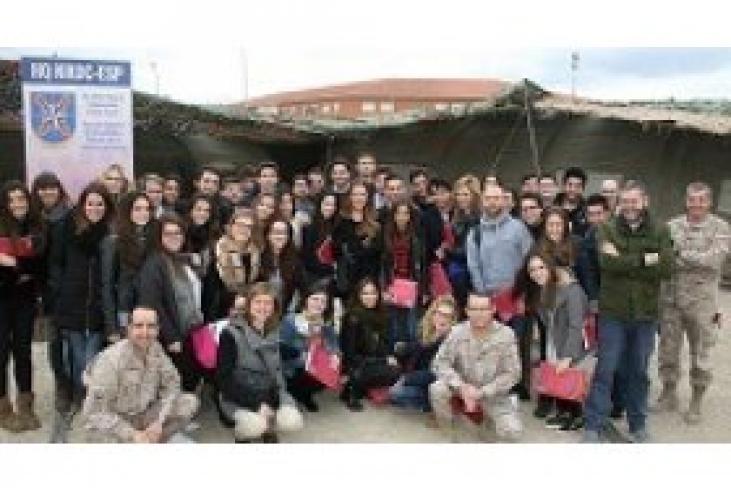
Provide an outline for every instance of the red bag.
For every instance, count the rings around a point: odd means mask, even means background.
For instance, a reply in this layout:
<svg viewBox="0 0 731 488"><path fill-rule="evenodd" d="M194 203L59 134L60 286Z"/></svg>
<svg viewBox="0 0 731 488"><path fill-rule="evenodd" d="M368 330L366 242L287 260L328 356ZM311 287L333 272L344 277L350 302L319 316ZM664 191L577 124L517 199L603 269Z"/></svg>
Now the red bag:
<svg viewBox="0 0 731 488"><path fill-rule="evenodd" d="M395 278L389 289L390 294L392 295L393 305L402 308L414 308L416 304L418 284L414 281L400 278Z"/></svg>
<svg viewBox="0 0 731 488"><path fill-rule="evenodd" d="M556 372L555 366L547 362L543 361L538 368L534 369L533 379L533 383L538 394L560 399L574 401L583 403L588 395L589 385L589 378L587 372L577 368L569 368L559 373Z"/></svg>
<svg viewBox="0 0 731 488"><path fill-rule="evenodd" d="M597 314L589 313L585 318L583 331L584 345L586 350L594 350L598 345L598 319Z"/></svg>
<svg viewBox="0 0 731 488"><path fill-rule="evenodd" d="M337 390L340 386L340 369L331 367L331 355L323 344L321 340L313 340L310 344L307 357L306 366L306 370L311 376L331 390Z"/></svg>
<svg viewBox="0 0 731 488"><path fill-rule="evenodd" d="M335 262L334 246L331 237L327 237L320 245L316 250L316 254L319 261L324 265L333 265Z"/></svg>
<svg viewBox="0 0 731 488"><path fill-rule="evenodd" d="M441 262L437 261L429 265L429 273L430 293L432 298L448 295L452 295L452 286Z"/></svg>
<svg viewBox="0 0 731 488"><path fill-rule="evenodd" d="M213 371L217 368L217 354L218 346L215 335L208 324L202 324L193 328L188 332L187 339L190 350L196 363L202 370Z"/></svg>
<svg viewBox="0 0 731 488"><path fill-rule="evenodd" d="M525 308L522 297L514 297L512 287L499 292L492 297L492 302L496 310L496 315L501 322L506 323L515 316L523 315L525 311Z"/></svg>
<svg viewBox="0 0 731 488"><path fill-rule="evenodd" d="M463 415L465 416L474 423L478 425L482 423L484 419L484 413L480 404L477 405L477 409L473 412L465 412L465 406L464 401L457 395L453 395L450 400L450 404L452 411L453 415Z"/></svg>

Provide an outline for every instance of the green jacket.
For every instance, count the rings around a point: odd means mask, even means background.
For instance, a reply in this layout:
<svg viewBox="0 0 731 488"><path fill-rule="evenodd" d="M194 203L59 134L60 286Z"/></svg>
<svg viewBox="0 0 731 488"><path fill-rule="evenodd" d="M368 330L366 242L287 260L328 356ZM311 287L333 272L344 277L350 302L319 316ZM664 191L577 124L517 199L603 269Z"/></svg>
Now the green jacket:
<svg viewBox="0 0 731 488"><path fill-rule="evenodd" d="M659 296L661 280L669 278L672 264L672 247L668 225L658 224L646 213L639 228L633 231L621 216L614 218L599 228L597 237L601 278L600 301L599 306L601 314L609 318L625 321L657 321L659 317ZM620 255L616 257L601 252L602 244L607 241L613 243ZM659 253L659 263L649 266L645 265L644 257L646 253Z"/></svg>

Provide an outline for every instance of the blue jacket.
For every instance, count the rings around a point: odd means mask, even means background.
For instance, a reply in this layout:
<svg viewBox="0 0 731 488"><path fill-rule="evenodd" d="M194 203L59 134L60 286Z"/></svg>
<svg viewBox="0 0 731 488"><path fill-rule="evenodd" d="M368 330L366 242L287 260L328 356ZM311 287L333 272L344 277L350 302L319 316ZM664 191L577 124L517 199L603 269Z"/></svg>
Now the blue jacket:
<svg viewBox="0 0 731 488"><path fill-rule="evenodd" d="M280 352L282 361L284 377L290 378L294 376L297 370L305 369L308 348L309 330L309 325L302 313L285 315L280 328ZM322 334L325 345L329 352L334 353L340 353L337 336L335 329L332 323L326 323L322 328Z"/></svg>
<svg viewBox="0 0 731 488"><path fill-rule="evenodd" d="M470 231L466 241L467 261L471 279L474 289L480 293L493 293L513 285L516 276L533 244L533 239L523 222L512 217L508 213L503 213L495 219L490 219L484 216L480 220Z"/></svg>

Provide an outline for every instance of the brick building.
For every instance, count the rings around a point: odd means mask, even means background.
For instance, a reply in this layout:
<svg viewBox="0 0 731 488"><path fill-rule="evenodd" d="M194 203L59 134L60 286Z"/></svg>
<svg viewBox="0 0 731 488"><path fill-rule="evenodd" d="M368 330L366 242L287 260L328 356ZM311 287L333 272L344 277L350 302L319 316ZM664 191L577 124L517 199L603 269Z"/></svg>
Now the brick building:
<svg viewBox="0 0 731 488"><path fill-rule="evenodd" d="M349 119L372 118L386 118L394 114L412 110L426 110L459 112L467 108L471 103L482 102L495 98L510 88L511 84L507 82L493 79L379 79L297 91L284 92L251 99L246 105L239 105L243 109L247 108L258 115L297 119L325 119L334 118Z"/></svg>

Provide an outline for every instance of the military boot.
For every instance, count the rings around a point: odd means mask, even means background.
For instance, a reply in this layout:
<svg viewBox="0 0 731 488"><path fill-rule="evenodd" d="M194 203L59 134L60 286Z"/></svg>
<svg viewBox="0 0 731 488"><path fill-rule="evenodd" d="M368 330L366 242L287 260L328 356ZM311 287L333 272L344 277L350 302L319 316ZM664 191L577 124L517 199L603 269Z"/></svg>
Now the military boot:
<svg viewBox="0 0 731 488"><path fill-rule="evenodd" d="M685 423L692 425L698 425L701 421L701 402L706 389L704 386L693 386L692 391L692 395L688 410L684 417Z"/></svg>
<svg viewBox="0 0 731 488"><path fill-rule="evenodd" d="M23 432L31 430L36 430L40 428L41 424L33 409L34 396L32 392L19 393L17 400L17 414L10 420L7 428L12 432L17 433Z"/></svg>
<svg viewBox="0 0 731 488"><path fill-rule="evenodd" d="M11 404L7 396L3 396L5 397L0 397L0 428L4 429L8 429L10 423L14 417L14 412Z"/></svg>
<svg viewBox="0 0 731 488"><path fill-rule="evenodd" d="M669 412L676 411L678 408L679 402L676 390L676 383L665 382L661 394L655 406L651 410L654 412Z"/></svg>

